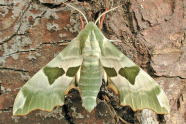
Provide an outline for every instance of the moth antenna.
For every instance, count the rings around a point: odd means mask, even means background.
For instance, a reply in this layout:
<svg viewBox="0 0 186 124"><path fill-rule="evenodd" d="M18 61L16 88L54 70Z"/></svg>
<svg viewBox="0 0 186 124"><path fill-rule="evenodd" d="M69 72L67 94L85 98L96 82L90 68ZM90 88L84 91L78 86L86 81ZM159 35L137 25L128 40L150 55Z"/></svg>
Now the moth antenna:
<svg viewBox="0 0 186 124"><path fill-rule="evenodd" d="M69 4L65 3L64 4L76 10L81 13L85 20L88 25L88 21L86 17L83 12L82 12L73 6Z"/></svg>
<svg viewBox="0 0 186 124"><path fill-rule="evenodd" d="M100 25L99 29L102 29L103 25L103 21L105 17L105 14L104 14L101 19ZM106 6L105 13L108 9Z"/></svg>
<svg viewBox="0 0 186 124"><path fill-rule="evenodd" d="M84 27L84 23L80 15L79 18L81 22L81 29L82 31Z"/></svg>
<svg viewBox="0 0 186 124"><path fill-rule="evenodd" d="M116 9L120 7L121 5L118 6L113 8L109 10L104 12L99 16L95 22L95 24L99 21L102 16L107 13Z"/></svg>

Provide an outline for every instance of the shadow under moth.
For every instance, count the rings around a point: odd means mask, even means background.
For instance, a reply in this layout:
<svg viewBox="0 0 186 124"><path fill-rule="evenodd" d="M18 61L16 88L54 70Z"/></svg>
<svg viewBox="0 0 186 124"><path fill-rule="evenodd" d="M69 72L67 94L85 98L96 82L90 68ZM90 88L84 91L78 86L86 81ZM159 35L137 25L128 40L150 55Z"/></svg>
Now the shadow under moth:
<svg viewBox="0 0 186 124"><path fill-rule="evenodd" d="M109 39L107 39L96 25L96 24L100 19L106 12L105 12L99 16L95 23L91 22L88 22L84 14L78 10L84 17L87 23L84 29L79 33L77 37L73 39L69 45L64 49L52 60L46 65L38 72L22 87L17 96L14 103L13 110L13 115L25 115L34 110L38 109L48 111L52 111L55 106L61 106L64 104L65 94L67 94L70 89L76 87L76 83L81 96L82 102L82 106L90 113L96 106L96 99L102 84L102 78L104 79L107 85L113 89L115 93L119 95L120 103L123 106L130 106L134 111L141 110L145 108L150 109L159 114L164 114L169 113L170 109L169 106L169 102L166 95L162 89L157 82L138 66L128 58L119 50L113 45ZM117 7L109 10L108 12L117 8ZM70 4L65 4L73 8Z"/></svg>

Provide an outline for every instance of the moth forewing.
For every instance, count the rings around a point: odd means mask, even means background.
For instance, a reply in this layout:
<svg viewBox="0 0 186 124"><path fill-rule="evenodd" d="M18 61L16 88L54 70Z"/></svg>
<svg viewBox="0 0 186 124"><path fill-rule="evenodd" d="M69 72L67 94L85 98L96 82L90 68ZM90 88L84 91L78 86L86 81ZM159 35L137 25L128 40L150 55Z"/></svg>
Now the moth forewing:
<svg viewBox="0 0 186 124"><path fill-rule="evenodd" d="M75 74L77 73L77 68L78 66L79 68L82 63L83 59L80 53L80 45L79 40L75 39L69 44L69 45L52 60L38 72L22 87L17 96L14 103L13 111L13 115L23 115L27 114L32 111L38 109L42 110L51 111L55 106L64 104L64 96L67 91L72 87L71 83L74 82L75 78Z"/></svg>
<svg viewBox="0 0 186 124"><path fill-rule="evenodd" d="M108 40L104 40L104 44L105 44L103 48L100 48L103 50L101 56L100 61L103 67L108 75L109 79L110 87L114 87L111 89L115 89L119 92L119 96L121 104L121 105L126 106L126 105L131 106L131 107L134 111L139 110L143 110L141 109L147 108L152 110L159 114L165 114L169 113L170 109L169 106L169 102L166 96L166 95L162 89L155 80L151 77L144 71L141 69L134 63L129 59L120 51L110 42Z"/></svg>

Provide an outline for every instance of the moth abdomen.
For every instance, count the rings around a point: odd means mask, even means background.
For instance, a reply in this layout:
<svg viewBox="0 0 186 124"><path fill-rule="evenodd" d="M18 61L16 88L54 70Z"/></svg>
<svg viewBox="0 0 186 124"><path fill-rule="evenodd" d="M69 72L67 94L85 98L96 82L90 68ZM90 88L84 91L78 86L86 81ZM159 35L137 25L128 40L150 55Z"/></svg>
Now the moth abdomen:
<svg viewBox="0 0 186 124"><path fill-rule="evenodd" d="M86 110L90 112L95 108L96 104L96 99L102 83L102 68L99 63L99 59L97 58L93 58L95 59L90 59L93 61L89 61L89 59L84 60L81 67L81 74L80 79L78 84L79 90L82 100L83 103L82 104L85 108ZM89 57L86 58L90 58L90 55Z"/></svg>

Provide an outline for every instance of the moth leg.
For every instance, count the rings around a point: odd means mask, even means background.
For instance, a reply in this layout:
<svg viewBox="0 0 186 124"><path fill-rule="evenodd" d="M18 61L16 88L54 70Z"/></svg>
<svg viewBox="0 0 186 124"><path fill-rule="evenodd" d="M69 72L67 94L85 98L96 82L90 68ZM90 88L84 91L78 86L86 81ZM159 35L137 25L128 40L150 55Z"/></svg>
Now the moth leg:
<svg viewBox="0 0 186 124"><path fill-rule="evenodd" d="M82 31L84 27L84 23L81 17L82 16L79 16L81 23L81 29Z"/></svg>
<svg viewBox="0 0 186 124"><path fill-rule="evenodd" d="M111 104L110 108L112 111L113 116L115 116L116 120L117 123L121 122L120 121L124 123L125 124L132 124L128 122L123 119L122 117L118 116L115 110Z"/></svg>
<svg viewBox="0 0 186 124"><path fill-rule="evenodd" d="M115 116L117 124L119 124L119 117L116 112L116 111L113 106L109 103L108 104L109 106L112 114L114 118Z"/></svg>
<svg viewBox="0 0 186 124"><path fill-rule="evenodd" d="M125 124L132 124L128 122L123 119L124 118L119 117L120 122L121 121Z"/></svg>
<svg viewBox="0 0 186 124"><path fill-rule="evenodd" d="M103 21L105 17L105 14L104 14L101 19L100 25L99 29L101 30L103 26ZM106 6L105 13L108 9Z"/></svg>
<svg viewBox="0 0 186 124"><path fill-rule="evenodd" d="M112 89L116 94L119 94L118 90L116 86L114 84L110 79L109 77L108 79L108 87Z"/></svg>

